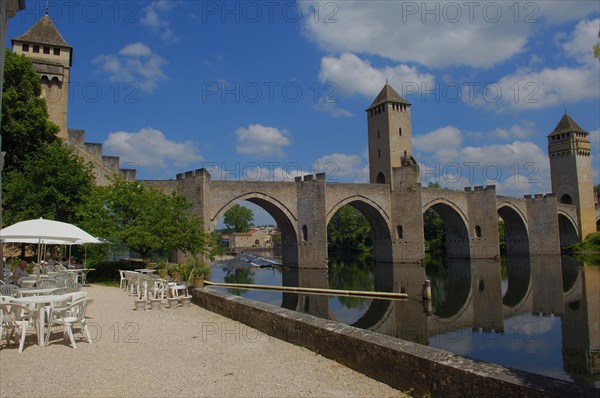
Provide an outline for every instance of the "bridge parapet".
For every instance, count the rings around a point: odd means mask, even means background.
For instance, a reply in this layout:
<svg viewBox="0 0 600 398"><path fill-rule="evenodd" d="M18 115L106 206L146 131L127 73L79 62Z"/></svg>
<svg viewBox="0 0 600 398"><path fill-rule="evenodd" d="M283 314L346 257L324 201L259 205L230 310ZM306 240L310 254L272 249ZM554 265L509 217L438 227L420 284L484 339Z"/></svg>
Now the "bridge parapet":
<svg viewBox="0 0 600 398"><path fill-rule="evenodd" d="M205 168L200 168L202 169L198 169L191 171L187 171L183 173L178 173L176 176L176 180L178 181L187 179L191 179L199 177L209 180L211 179L211 175L210 174Z"/></svg>

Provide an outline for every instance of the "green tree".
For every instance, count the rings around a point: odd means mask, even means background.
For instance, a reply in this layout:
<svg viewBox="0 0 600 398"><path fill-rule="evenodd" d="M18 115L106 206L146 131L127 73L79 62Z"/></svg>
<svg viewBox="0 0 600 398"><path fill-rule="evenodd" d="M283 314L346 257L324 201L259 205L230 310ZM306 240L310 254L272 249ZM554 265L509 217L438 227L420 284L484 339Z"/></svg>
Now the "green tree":
<svg viewBox="0 0 600 398"><path fill-rule="evenodd" d="M436 252L445 251L446 247L446 233L444 221L434 209L430 208L423 214L424 230L424 235L426 250L432 252ZM441 188L440 184L436 182L437 183L430 182L428 186L431 188Z"/></svg>
<svg viewBox="0 0 600 398"><path fill-rule="evenodd" d="M328 250L335 252L356 253L370 250L372 246L371 227L368 221L360 211L349 205L345 205L340 208L332 218L327 227L328 239Z"/></svg>
<svg viewBox="0 0 600 398"><path fill-rule="evenodd" d="M8 172L15 170L22 170L28 157L36 154L46 144L51 143L57 140L56 134L59 130L58 126L49 121L45 100L40 97L41 91L40 79L37 73L33 70L31 62L26 57L13 54L9 49L5 49L5 58L4 90L2 94L2 123L1 127L2 143L2 150L6 152L4 170Z"/></svg>
<svg viewBox="0 0 600 398"><path fill-rule="evenodd" d="M175 248L195 255L202 254L210 255L212 239L203 231L201 218L189 214L190 204L185 197L174 193L168 195L153 187L148 187L136 182L127 182L120 178L115 178L109 187L95 187L82 213L83 226L95 235L114 241L120 241L146 259L152 251L162 250L168 252Z"/></svg>
<svg viewBox="0 0 600 398"><path fill-rule="evenodd" d="M7 173L3 184L4 191L3 198L4 204L3 215L6 223L10 224L28 219L41 217L71 223L78 223L78 209L86 202L94 184L94 178L90 164L85 165L82 159L74 154L72 150L57 141L51 144L41 146L36 153L30 155L27 161L22 164L22 170L13 169Z"/></svg>
<svg viewBox="0 0 600 398"><path fill-rule="evenodd" d="M238 204L236 204L233 206L224 213L224 223L228 232L247 232L254 226L253 222L254 218L252 210L249 209Z"/></svg>

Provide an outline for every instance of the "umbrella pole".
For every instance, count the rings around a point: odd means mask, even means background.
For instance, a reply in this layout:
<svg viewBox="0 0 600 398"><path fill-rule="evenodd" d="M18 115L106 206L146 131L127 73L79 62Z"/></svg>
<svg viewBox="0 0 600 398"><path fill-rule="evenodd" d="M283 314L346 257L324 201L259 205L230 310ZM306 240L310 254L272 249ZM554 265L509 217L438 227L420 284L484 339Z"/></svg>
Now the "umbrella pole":
<svg viewBox="0 0 600 398"><path fill-rule="evenodd" d="M39 267L41 260L41 238L39 238L38 241L38 260L37 262Z"/></svg>

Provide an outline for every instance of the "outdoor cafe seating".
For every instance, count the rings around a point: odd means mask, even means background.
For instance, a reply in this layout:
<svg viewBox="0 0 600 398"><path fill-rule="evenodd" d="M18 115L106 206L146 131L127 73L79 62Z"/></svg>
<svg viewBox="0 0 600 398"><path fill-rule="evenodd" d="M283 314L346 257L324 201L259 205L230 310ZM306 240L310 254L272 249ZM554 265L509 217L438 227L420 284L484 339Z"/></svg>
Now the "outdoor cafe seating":
<svg viewBox="0 0 600 398"><path fill-rule="evenodd" d="M79 324L87 339L91 344L91 340L85 319L86 307L94 300L86 299L87 292L75 291L73 287L64 287L62 288L51 288L51 292L47 292L48 288L24 288L16 289L16 294L20 297L0 296L0 340L5 330L7 341L9 345L16 330L20 334L19 353L23 351L26 336L32 326L35 326L38 344L42 346L47 345L53 325L63 325L65 332L65 337L69 338L72 347L76 348L73 332L73 326ZM44 294L27 294L37 290ZM85 304L79 304L84 300Z"/></svg>

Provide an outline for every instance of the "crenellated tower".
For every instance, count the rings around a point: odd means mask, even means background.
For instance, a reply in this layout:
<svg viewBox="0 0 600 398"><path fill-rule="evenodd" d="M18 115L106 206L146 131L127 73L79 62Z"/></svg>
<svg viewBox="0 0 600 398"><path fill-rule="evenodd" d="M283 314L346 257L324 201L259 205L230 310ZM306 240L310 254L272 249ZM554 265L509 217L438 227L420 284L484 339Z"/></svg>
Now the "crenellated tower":
<svg viewBox="0 0 600 398"><path fill-rule="evenodd" d="M406 155L410 156L412 152L412 141L410 108L411 104L402 98L387 82L381 91L370 106L366 109L368 122L369 163L370 177L370 183L391 183L392 177L392 169L402 166L402 157Z"/></svg>
<svg viewBox="0 0 600 398"><path fill-rule="evenodd" d="M22 35L12 39L13 53L22 54L31 60L34 70L40 75L42 90L42 95L46 100L47 107L50 120L61 128L57 136L66 141L68 137L67 118L70 71L72 63L73 49L64 39L47 14L39 20L26 32Z"/></svg>
<svg viewBox="0 0 600 398"><path fill-rule="evenodd" d="M552 191L556 196L559 203L575 205L577 209L579 228L579 235L581 240L596 230L595 219L595 210L591 158L591 149L588 132L584 131L566 112L553 131L547 136L552 186Z"/></svg>

